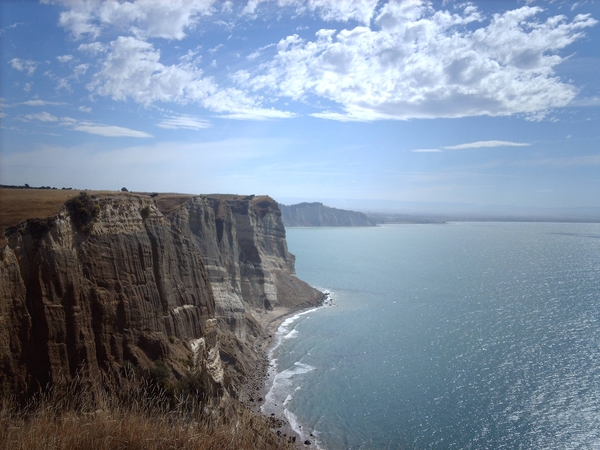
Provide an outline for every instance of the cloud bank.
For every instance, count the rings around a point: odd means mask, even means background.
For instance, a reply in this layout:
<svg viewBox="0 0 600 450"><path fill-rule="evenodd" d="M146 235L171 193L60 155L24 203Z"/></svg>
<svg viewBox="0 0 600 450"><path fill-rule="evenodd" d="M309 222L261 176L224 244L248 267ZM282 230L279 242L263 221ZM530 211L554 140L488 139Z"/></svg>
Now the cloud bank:
<svg viewBox="0 0 600 450"><path fill-rule="evenodd" d="M584 36L585 30L598 22L588 15L549 15L540 7L527 6L487 16L471 3L447 5L448 9L435 9L433 3L425 0L391 0L387 2L372 0L256 0L220 5L213 0L183 0L168 2L156 0L90 2L63 0L59 23L74 39L91 41L79 45L82 52L100 56L100 67L86 86L93 96L108 97L116 101L132 100L147 107L155 103L196 104L223 117L238 119L292 118L296 113L276 108L277 102L299 102L312 108L313 117L343 121L403 120L422 118L457 118L471 116L496 116L521 115L532 120L542 120L550 111L570 104L579 92L575 86L557 76L554 69L566 58L559 53ZM332 27L318 29L311 40L295 34L281 37L278 42L258 48L245 59L245 67L231 72L229 79L215 81L197 64L184 59L177 63L165 63L156 44L162 40L177 40L183 43L209 21L231 24L234 20L256 20L274 8L293 17L317 18ZM15 69L34 73L34 63L16 59L10 62ZM103 35L114 36L115 32L121 35L107 42Z"/></svg>
<svg viewBox="0 0 600 450"><path fill-rule="evenodd" d="M30 121L35 121L56 123L74 130L107 137L124 137L147 138L153 137L151 134L137 130L118 126L113 126L95 123L87 121L82 121L69 117L57 117L45 111L38 113L24 115L19 119L25 122Z"/></svg>

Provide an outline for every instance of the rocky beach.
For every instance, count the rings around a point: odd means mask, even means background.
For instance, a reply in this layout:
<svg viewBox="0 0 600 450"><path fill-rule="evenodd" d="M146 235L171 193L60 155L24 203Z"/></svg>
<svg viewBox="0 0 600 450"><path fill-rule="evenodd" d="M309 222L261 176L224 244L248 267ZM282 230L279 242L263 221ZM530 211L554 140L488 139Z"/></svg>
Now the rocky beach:
<svg viewBox="0 0 600 450"><path fill-rule="evenodd" d="M291 443L301 444L306 448L310 448L312 442L302 441L301 436L291 425L284 416L273 413L264 413L262 408L265 403L267 396L273 385L275 374L275 362L268 357L282 338L281 334L284 330L280 329L283 323L297 315L309 311L315 308L298 308L290 310L286 308L276 308L261 315L258 320L264 331L264 336L259 345L259 351L261 355L261 360L255 372L248 380L240 396L242 403L255 414L264 414L277 435L281 436ZM322 302L317 307L330 305L330 299L325 292Z"/></svg>

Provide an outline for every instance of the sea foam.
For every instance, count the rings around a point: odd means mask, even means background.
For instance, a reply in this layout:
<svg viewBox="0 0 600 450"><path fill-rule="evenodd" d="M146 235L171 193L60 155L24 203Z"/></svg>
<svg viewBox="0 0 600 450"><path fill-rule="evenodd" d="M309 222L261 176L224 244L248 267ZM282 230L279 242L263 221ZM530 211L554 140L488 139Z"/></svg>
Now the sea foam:
<svg viewBox="0 0 600 450"><path fill-rule="evenodd" d="M307 439L301 424L293 413L286 408L295 395L301 388L304 375L317 369L316 367L297 361L292 366L284 368L276 357L277 351L283 341L298 338L299 332L294 327L298 319L316 311L321 308L333 306L333 294L328 290L322 290L326 296L322 306L312 308L294 315L284 320L278 329L274 337L274 343L268 353L270 368L268 372L267 383L270 388L265 397L265 401L261 408L261 412L266 416L272 415L286 420L292 428L303 440ZM310 438L314 440L314 436Z"/></svg>

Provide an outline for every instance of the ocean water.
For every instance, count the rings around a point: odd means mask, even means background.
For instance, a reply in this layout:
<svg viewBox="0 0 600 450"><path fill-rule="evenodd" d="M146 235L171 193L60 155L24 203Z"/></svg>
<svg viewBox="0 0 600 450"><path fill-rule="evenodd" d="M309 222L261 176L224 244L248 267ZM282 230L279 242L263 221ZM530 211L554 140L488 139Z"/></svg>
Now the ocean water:
<svg viewBox="0 0 600 450"><path fill-rule="evenodd" d="M297 275L314 286L330 292L333 305L306 312L286 321L279 330L279 345L273 349L272 387L262 411L286 416L303 437L322 449L553 449L600 448L600 224L461 223L440 225L402 225L371 228L299 228L286 230L289 250L296 255Z"/></svg>

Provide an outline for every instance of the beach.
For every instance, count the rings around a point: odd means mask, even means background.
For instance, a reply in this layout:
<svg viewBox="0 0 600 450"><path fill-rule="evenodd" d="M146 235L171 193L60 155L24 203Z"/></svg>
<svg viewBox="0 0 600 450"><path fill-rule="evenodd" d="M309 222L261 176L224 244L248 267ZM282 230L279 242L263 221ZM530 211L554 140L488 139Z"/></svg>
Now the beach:
<svg viewBox="0 0 600 450"><path fill-rule="evenodd" d="M304 308L297 308L275 307L270 311L254 315L264 331L265 337L259 344L259 349L263 356L263 360L253 376L246 385L242 401L250 409L255 413L264 415L272 421L272 428L279 434L305 448L316 448L311 436L304 436L293 428L301 426L297 424L293 425L285 415L280 412L277 404L269 401L269 394L273 386L277 372L276 362L273 358L273 352L281 342L287 330L286 326L294 322L299 316L313 311L317 308L330 305L329 293L324 292L325 296L321 305ZM307 440L311 444L304 444Z"/></svg>

